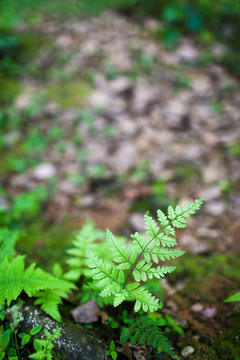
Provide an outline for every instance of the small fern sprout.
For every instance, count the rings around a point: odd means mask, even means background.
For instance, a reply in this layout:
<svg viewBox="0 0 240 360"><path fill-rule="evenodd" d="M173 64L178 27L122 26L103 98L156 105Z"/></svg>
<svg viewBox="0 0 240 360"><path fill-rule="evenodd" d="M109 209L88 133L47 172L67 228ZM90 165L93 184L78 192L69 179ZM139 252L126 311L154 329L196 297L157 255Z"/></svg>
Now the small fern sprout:
<svg viewBox="0 0 240 360"><path fill-rule="evenodd" d="M96 255L92 250L88 249L88 258L87 263L91 270L92 277L96 280L96 285L101 291L99 296L106 297L113 296L113 304L115 307L121 304L125 300L130 300L135 301L134 311L154 312L163 306L158 299L145 288L143 284L147 281L156 278L161 278L175 270L175 266L160 265L160 261L171 260L183 255L184 251L174 248L177 244L175 232L175 228L182 228L186 227L188 217L196 212L201 206L206 198L202 198L183 206L177 205L175 209L171 206L168 207L167 216L160 210L157 211L158 224L147 212L144 217L146 232L142 235L136 232L130 236L132 240L130 244L119 241L108 229L106 235L109 248L112 254L113 264L107 263Z"/></svg>

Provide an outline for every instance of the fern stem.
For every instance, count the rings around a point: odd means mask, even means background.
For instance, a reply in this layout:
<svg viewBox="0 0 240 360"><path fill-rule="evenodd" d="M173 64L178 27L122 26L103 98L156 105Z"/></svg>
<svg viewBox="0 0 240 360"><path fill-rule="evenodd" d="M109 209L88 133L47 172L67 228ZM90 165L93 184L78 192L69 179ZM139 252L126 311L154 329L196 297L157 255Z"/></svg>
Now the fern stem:
<svg viewBox="0 0 240 360"><path fill-rule="evenodd" d="M160 229L159 230L153 238L148 242L139 255L132 266L127 276L126 277L125 281L123 285L123 287L124 289L127 284L131 275L135 268L138 262L142 256L145 252L146 249L154 239L158 236L161 231L164 231L165 228L170 225L180 216L182 216L194 207L197 204L193 204L191 207L180 214L178 215L173 219L166 225Z"/></svg>
<svg viewBox="0 0 240 360"><path fill-rule="evenodd" d="M128 274L123 285L123 287L124 289L130 277L136 266L136 265L142 256L145 251L145 250L149 245L157 236L160 233L158 232L147 244L143 249L140 254L137 258L134 263L131 267L131 269Z"/></svg>

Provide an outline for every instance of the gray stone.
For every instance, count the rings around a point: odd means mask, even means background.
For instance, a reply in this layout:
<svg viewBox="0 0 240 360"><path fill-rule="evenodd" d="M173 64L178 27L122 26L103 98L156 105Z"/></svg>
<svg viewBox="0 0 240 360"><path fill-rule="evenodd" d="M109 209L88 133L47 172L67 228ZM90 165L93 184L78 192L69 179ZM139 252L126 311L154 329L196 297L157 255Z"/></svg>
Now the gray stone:
<svg viewBox="0 0 240 360"><path fill-rule="evenodd" d="M187 358L188 357L195 352L194 348L191 346L187 346L182 350L181 355L185 358Z"/></svg>
<svg viewBox="0 0 240 360"><path fill-rule="evenodd" d="M217 201L213 201L206 204L206 208L205 209L207 213L214 216L218 216L222 215L225 211L225 206L223 202L219 201L215 200Z"/></svg>
<svg viewBox="0 0 240 360"><path fill-rule="evenodd" d="M144 222L143 221L144 214L140 213L135 213L131 215L129 221L131 225L134 229L135 231L139 231L140 232L145 230Z"/></svg>
<svg viewBox="0 0 240 360"><path fill-rule="evenodd" d="M187 61L189 62L194 61L199 57L199 53L196 48L192 45L188 43L184 43L177 49L176 54L180 59L180 60Z"/></svg>
<svg viewBox="0 0 240 360"><path fill-rule="evenodd" d="M54 166L52 164L48 163L42 163L35 168L33 172L33 177L38 180L46 180L51 178L55 176L56 174L56 170Z"/></svg>

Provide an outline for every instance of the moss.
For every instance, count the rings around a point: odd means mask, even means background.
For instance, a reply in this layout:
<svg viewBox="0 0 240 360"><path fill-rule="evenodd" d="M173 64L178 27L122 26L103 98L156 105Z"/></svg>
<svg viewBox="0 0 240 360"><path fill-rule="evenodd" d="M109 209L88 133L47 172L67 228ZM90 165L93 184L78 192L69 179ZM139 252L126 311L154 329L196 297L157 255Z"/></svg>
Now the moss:
<svg viewBox="0 0 240 360"><path fill-rule="evenodd" d="M1 105L5 105L11 103L21 91L22 90L22 86L19 80L11 77L8 77L2 76L0 73L1 92L0 90L0 103Z"/></svg>
<svg viewBox="0 0 240 360"><path fill-rule="evenodd" d="M84 101L88 96L91 93L92 89L88 83L84 81L80 80L69 80L71 81L59 82L49 86L46 91L49 98L55 102L59 104L62 109L65 109L82 105Z"/></svg>
<svg viewBox="0 0 240 360"><path fill-rule="evenodd" d="M239 339L240 327L240 319L239 315L238 315L232 328L225 331L219 338L212 340L211 345L210 343L206 344L197 342L192 342L188 343L196 350L193 355L189 357L189 360L235 360L240 354L240 343Z"/></svg>
<svg viewBox="0 0 240 360"><path fill-rule="evenodd" d="M173 167L173 172L175 180L179 182L183 182L190 179L195 177L199 179L200 177L201 179L201 173L199 169L189 164L185 163L179 163Z"/></svg>
<svg viewBox="0 0 240 360"><path fill-rule="evenodd" d="M239 314L232 328L225 331L221 337L215 340L214 345L219 356L219 359L226 360L230 360L234 359L238 356L240 356L240 343L239 339L240 329L240 317Z"/></svg>
<svg viewBox="0 0 240 360"><path fill-rule="evenodd" d="M213 348L212 347L205 344L193 343L191 345L195 350L194 354L187 359L192 360L220 360L220 359Z"/></svg>
<svg viewBox="0 0 240 360"><path fill-rule="evenodd" d="M202 297L202 299L212 301L218 298L222 300L225 297L229 295L223 287L219 288L216 276L220 276L238 282L240 281L240 275L239 271L240 265L240 258L232 254L213 254L210 256L186 256L178 261L177 267L178 271L172 274L169 278L175 281L181 278L187 278L186 288L182 292L196 298Z"/></svg>

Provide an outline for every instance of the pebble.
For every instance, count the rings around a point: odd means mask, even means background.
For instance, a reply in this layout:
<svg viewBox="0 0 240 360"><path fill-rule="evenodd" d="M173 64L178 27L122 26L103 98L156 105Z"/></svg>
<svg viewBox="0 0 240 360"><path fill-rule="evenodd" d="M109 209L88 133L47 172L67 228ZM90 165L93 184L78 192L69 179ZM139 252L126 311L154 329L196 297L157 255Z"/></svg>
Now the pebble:
<svg viewBox="0 0 240 360"><path fill-rule="evenodd" d="M35 168L33 172L33 177L38 180L46 180L51 178L55 176L56 174L56 170L54 166L52 164L48 163L42 163Z"/></svg>
<svg viewBox="0 0 240 360"><path fill-rule="evenodd" d="M189 357L189 355L193 354L195 351L193 347L191 346L187 346L182 350L181 355L185 358Z"/></svg>

